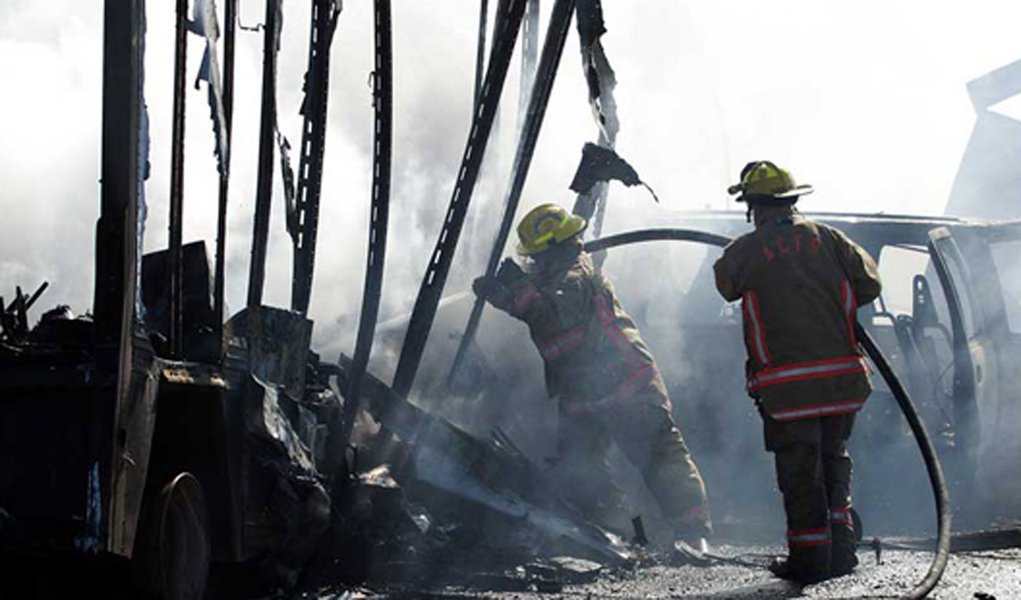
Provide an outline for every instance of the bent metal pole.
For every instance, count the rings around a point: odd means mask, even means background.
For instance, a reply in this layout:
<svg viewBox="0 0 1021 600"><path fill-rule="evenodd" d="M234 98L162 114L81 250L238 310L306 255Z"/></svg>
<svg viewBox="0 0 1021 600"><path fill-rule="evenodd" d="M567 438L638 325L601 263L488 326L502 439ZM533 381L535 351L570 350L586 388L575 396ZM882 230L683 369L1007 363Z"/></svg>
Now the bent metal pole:
<svg viewBox="0 0 1021 600"><path fill-rule="evenodd" d="M173 358L180 358L183 344L182 311L182 238L184 163L186 63L187 51L187 0L177 0L176 8L175 53L171 166L168 265L169 315L169 336L170 353Z"/></svg>
<svg viewBox="0 0 1021 600"><path fill-rule="evenodd" d="M276 90L277 56L280 34L280 0L266 0L266 13L264 27L264 51L261 116L259 146L257 184L247 303L248 308L261 305L263 295L273 182L274 134L276 126Z"/></svg>
<svg viewBox="0 0 1021 600"><path fill-rule="evenodd" d="M229 171L233 112L235 49L238 0L227 0L224 7L225 34L224 32L223 97L224 114L228 144L228 151L224 161L224 167L220 175L218 199L217 232L215 254L214 296L214 310L216 327L218 328L217 339L222 339L222 328L224 312L225 261L229 188Z"/></svg>
<svg viewBox="0 0 1021 600"><path fill-rule="evenodd" d="M358 409L361 385L371 352L379 311L384 271L389 216L392 158L392 127L393 109L392 86L392 47L391 0L375 0L376 51L373 75L375 126L374 161L370 219L370 228L364 289L357 338L345 396L342 440L348 440Z"/></svg>
<svg viewBox="0 0 1021 600"><path fill-rule="evenodd" d="M575 8L575 0L558 0L554 6L538 69L529 98L525 120L519 137L512 173L512 181L505 198L505 209L497 236L490 253L485 274L488 279L494 276L508 238L531 163L562 54L570 28L571 18ZM474 339L485 305L481 298L476 298L454 360L446 380L447 389L451 387Z"/></svg>
<svg viewBox="0 0 1021 600"><path fill-rule="evenodd" d="M308 66L305 78L305 95L301 111L303 119L295 208L297 215L294 239L291 309L305 316L308 311L312 289L325 153L329 91L330 52L341 4L335 0L313 0L311 4L311 17Z"/></svg>
<svg viewBox="0 0 1021 600"><path fill-rule="evenodd" d="M526 0L506 0L499 5L506 6L506 14L497 20L499 24L481 93L473 112L473 119L457 179L439 237L431 257L414 306L394 377L393 389L401 398L406 398L413 385L452 261L477 179L495 117L525 9Z"/></svg>

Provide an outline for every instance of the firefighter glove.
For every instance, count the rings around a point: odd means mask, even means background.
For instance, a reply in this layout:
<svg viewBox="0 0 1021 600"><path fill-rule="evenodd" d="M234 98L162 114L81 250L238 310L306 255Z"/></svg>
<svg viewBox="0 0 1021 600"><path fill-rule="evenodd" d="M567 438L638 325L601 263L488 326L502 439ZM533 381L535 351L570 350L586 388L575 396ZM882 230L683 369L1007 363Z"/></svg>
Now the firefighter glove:
<svg viewBox="0 0 1021 600"><path fill-rule="evenodd" d="M485 299L489 296L488 291L491 286L488 278L484 275L474 279L472 285L472 290L477 297Z"/></svg>
<svg viewBox="0 0 1021 600"><path fill-rule="evenodd" d="M505 258L497 270L495 279L507 289L513 289L524 282L528 277L519 266L511 258Z"/></svg>
<svg viewBox="0 0 1021 600"><path fill-rule="evenodd" d="M510 291L496 278L490 279L483 275L475 279L472 284L472 289L476 296L491 303L495 307L505 310L513 304L513 297Z"/></svg>

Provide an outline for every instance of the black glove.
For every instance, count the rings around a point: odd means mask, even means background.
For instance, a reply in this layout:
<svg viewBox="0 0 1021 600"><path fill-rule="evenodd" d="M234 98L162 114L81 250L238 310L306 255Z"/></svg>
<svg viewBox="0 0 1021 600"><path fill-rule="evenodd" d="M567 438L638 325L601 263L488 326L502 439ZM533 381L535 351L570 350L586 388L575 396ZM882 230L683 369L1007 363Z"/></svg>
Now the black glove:
<svg viewBox="0 0 1021 600"><path fill-rule="evenodd" d="M490 288L492 287L489 283L489 281L485 275L473 279L472 290L477 297L484 299L488 297Z"/></svg>
<svg viewBox="0 0 1021 600"><path fill-rule="evenodd" d="M497 278L487 279L484 275L475 279L472 284L472 289L476 296L488 302L497 308L507 311L513 304L513 295Z"/></svg>
<svg viewBox="0 0 1021 600"><path fill-rule="evenodd" d="M495 277L498 282L508 289L513 289L522 283L527 279L527 275L523 271L511 258L505 258L497 270Z"/></svg>

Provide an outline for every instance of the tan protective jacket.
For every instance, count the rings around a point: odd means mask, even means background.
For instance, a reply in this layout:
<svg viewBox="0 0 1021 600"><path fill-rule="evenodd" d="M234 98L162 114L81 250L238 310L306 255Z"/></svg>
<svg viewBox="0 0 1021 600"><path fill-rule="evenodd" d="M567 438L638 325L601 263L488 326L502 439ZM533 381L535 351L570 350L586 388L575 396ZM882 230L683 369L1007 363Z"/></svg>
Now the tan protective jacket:
<svg viewBox="0 0 1021 600"><path fill-rule="evenodd" d="M730 243L714 266L718 292L728 301L742 300L744 335L748 355L747 386L750 396L761 399L763 410L776 420L784 421L855 412L861 408L872 388L868 368L857 343L854 326L857 307L871 302L879 295L881 286L876 264L869 254L836 229L806 219L790 207L776 207L756 211L756 230Z"/></svg>
<svg viewBox="0 0 1021 600"><path fill-rule="evenodd" d="M568 253L558 265L525 279L512 292L512 303L496 306L528 324L532 339L544 360L547 389L550 396L559 398L562 411L567 414L583 414L602 410L639 396L650 402L661 404L668 402L666 389L651 352L641 338L636 325L617 300L611 284L600 273L587 253Z"/></svg>

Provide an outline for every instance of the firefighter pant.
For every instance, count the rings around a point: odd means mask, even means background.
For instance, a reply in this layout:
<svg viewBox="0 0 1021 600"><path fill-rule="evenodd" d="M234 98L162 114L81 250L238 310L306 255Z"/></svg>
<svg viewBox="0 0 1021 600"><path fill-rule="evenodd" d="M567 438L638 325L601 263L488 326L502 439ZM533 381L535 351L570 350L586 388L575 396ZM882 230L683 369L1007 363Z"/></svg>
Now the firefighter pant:
<svg viewBox="0 0 1021 600"><path fill-rule="evenodd" d="M600 412L585 414L560 415L559 455L563 488L568 498L584 513L603 524L621 526L620 514L626 504L621 491L611 480L607 471L605 458L612 442L616 443L640 474L673 529L675 537L705 535L711 531L706 492L702 478L674 421L665 398L647 398L639 396Z"/></svg>
<svg viewBox="0 0 1021 600"><path fill-rule="evenodd" d="M851 512L851 491L852 463L846 444L853 427L855 415L849 414L782 422L774 420L763 412L766 449L774 452L778 484L782 493L787 520L789 559L793 569L809 575L845 574L857 564L856 543Z"/></svg>

